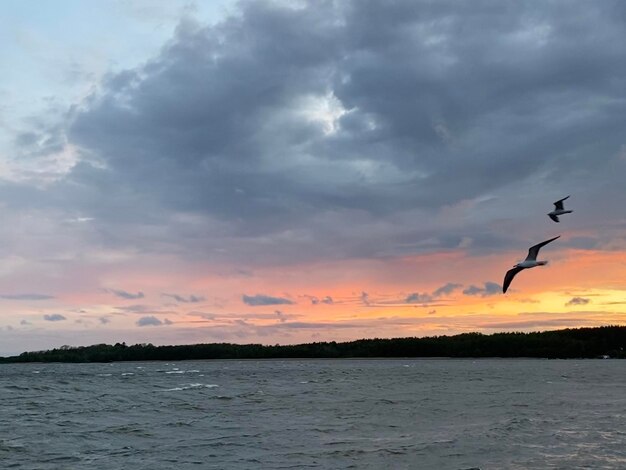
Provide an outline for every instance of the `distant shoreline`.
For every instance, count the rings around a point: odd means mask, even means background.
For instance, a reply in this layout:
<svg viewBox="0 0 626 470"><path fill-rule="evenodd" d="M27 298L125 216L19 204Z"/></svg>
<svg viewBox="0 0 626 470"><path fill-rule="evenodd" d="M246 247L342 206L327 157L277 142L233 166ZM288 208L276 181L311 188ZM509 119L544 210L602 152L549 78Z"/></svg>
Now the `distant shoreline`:
<svg viewBox="0 0 626 470"><path fill-rule="evenodd" d="M20 355L0 358L0 363L52 362L75 363L106 362L204 360L219 359L360 359L418 358L445 359L518 358L561 359L626 358L626 326L605 326L603 327L568 329L539 332L523 333L518 332L485 334L477 333L466 333L452 336L416 337L385 339L364 339L346 342L321 342L291 345L273 345L216 343L170 346L155 346L151 344L127 345L121 342L114 345L103 344L81 347L66 346L46 351L25 352Z"/></svg>

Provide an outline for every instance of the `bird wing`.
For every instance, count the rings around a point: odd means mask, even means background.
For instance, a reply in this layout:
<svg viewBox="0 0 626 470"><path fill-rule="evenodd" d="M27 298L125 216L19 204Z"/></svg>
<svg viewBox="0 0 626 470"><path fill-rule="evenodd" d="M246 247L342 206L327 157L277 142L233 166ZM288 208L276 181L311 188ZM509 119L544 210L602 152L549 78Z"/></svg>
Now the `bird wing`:
<svg viewBox="0 0 626 470"><path fill-rule="evenodd" d="M555 240L560 237L560 235L558 236L542 242L533 246L529 249L528 254L526 260L536 260L538 254L541 247Z"/></svg>
<svg viewBox="0 0 626 470"><path fill-rule="evenodd" d="M506 292L509 286L516 274L523 270L525 268L519 267L515 267L511 269L505 274L503 285L503 293L507 293Z"/></svg>
<svg viewBox="0 0 626 470"><path fill-rule="evenodd" d="M553 221L558 223L559 221L559 220L558 216L555 215L550 213L550 214L547 215L553 220Z"/></svg>
<svg viewBox="0 0 626 470"><path fill-rule="evenodd" d="M563 205L563 201L564 201L570 197L569 194L568 196L562 199L555 202L554 203L556 209L558 210L562 210L564 209Z"/></svg>

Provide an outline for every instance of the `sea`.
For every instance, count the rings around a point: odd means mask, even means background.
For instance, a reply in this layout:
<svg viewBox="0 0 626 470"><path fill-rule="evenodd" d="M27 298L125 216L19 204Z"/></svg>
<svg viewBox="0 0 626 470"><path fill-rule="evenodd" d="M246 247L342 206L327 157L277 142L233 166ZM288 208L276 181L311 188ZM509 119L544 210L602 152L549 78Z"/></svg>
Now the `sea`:
<svg viewBox="0 0 626 470"><path fill-rule="evenodd" d="M308 360L235 360L77 364L0 364L0 469L66 470L81 469L131 470L142 469L439 469L443 470L538 469L626 469L626 360L454 359L356 359Z"/></svg>

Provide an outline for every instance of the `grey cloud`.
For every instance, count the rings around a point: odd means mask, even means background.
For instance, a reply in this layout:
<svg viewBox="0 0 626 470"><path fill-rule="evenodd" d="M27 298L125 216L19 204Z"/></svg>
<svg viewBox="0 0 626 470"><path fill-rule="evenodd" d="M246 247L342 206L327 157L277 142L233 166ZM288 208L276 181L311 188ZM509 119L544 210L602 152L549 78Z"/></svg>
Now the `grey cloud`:
<svg viewBox="0 0 626 470"><path fill-rule="evenodd" d="M206 300L206 298L202 296L198 296L191 294L193 295L186 296L175 294L171 294L163 293L162 296L171 298L178 302L185 303L198 303Z"/></svg>
<svg viewBox="0 0 626 470"><path fill-rule="evenodd" d="M109 245L142 244L141 249L259 263L381 255L381 238L390 254L463 248L472 253L501 250L516 231L499 223L510 206L507 197L525 187L524 202L554 201L550 192L585 184L590 205L603 205L604 212L624 216L621 151L626 103L623 99L626 69L623 23L626 6L619 2L482 2L346 1L302 1L299 10L273 2L242 2L240 14L211 27L183 21L161 52L142 66L106 77L95 93L71 110L67 133L68 143L81 150L81 161L66 178L44 191L26 189L24 185L1 183L0 196L15 206L70 208L76 213L93 215L93 241ZM50 127L46 140L25 132L16 143L30 156L61 149L64 126ZM490 196L493 201L442 222L435 217L458 204ZM535 205L525 204L517 209L515 228L529 227L522 219ZM589 223L601 216L581 203L575 209ZM178 223L178 214L195 214L201 221ZM580 239L571 243L593 247L594 240ZM604 238L597 246L610 246Z"/></svg>
<svg viewBox="0 0 626 470"><path fill-rule="evenodd" d="M43 294L30 293L26 294L4 294L0 295L0 298L8 300L35 300L33 301L42 300L46 300L55 298L54 296Z"/></svg>
<svg viewBox="0 0 626 470"><path fill-rule="evenodd" d="M427 294L411 293L413 294L408 295L405 300L406 303L426 303L430 302L434 299L431 295Z"/></svg>
<svg viewBox="0 0 626 470"><path fill-rule="evenodd" d="M590 299L585 298L581 297L574 297L564 304L566 306L581 305L585 305L589 303Z"/></svg>
<svg viewBox="0 0 626 470"><path fill-rule="evenodd" d="M58 321L62 321L66 320L66 317L60 314L45 314L43 317L45 321L55 322Z"/></svg>
<svg viewBox="0 0 626 470"><path fill-rule="evenodd" d="M104 317L99 317L98 319L101 324L106 324L110 323L110 319L107 317L102 316Z"/></svg>
<svg viewBox="0 0 626 470"><path fill-rule="evenodd" d="M20 325L24 325L25 326L33 324L27 320L23 319L20 321Z"/></svg>
<svg viewBox="0 0 626 470"><path fill-rule="evenodd" d="M156 306L139 304L134 304L136 305L120 306L114 308L120 312L129 313L138 313L136 314L149 313L157 314L174 313L170 310L161 310L161 308Z"/></svg>
<svg viewBox="0 0 626 470"><path fill-rule="evenodd" d="M132 300L144 298L144 293L140 291L135 294L123 290L113 289L106 289L106 291L118 297L125 299Z"/></svg>
<svg viewBox="0 0 626 470"><path fill-rule="evenodd" d="M502 286L496 283L490 281L484 282L484 287L478 287L474 285L471 285L467 288L463 290L463 295L474 296L480 295L481 297L485 297L495 295L501 293L502 289Z"/></svg>
<svg viewBox="0 0 626 470"><path fill-rule="evenodd" d="M253 306L281 305L284 304L293 304L294 302L289 299L280 297L275 297L259 294L253 296L243 295L242 298L243 302L248 305Z"/></svg>
<svg viewBox="0 0 626 470"><path fill-rule="evenodd" d="M136 325L140 327L149 326L156 326L169 325L173 323L169 320L165 318L163 321L153 316L145 316L140 318L136 321Z"/></svg>
<svg viewBox="0 0 626 470"><path fill-rule="evenodd" d="M219 315L217 314L205 312L197 311L190 311L192 312L188 312L188 315L202 318L206 320L215 320Z"/></svg>
<svg viewBox="0 0 626 470"><path fill-rule="evenodd" d="M332 297L328 296L326 296L322 298L321 299L315 296L304 296L310 299L313 305L317 305L321 303L329 305L332 305L334 302Z"/></svg>
<svg viewBox="0 0 626 470"><path fill-rule="evenodd" d="M430 303L442 296L450 294L456 290L461 288L463 285L456 283L448 283L434 290L431 294L425 293L421 294L417 293L413 293L409 295L405 298L405 303Z"/></svg>
<svg viewBox="0 0 626 470"><path fill-rule="evenodd" d="M459 289L463 286L462 285L457 283L448 283L436 289L433 293L433 297L439 297L444 295L448 295L455 291L455 290Z"/></svg>

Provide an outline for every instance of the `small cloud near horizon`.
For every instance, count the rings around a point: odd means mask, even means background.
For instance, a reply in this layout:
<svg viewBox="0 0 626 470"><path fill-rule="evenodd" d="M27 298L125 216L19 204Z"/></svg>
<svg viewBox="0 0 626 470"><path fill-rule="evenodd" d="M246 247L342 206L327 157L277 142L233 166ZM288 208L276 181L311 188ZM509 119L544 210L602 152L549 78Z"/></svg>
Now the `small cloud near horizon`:
<svg viewBox="0 0 626 470"><path fill-rule="evenodd" d="M564 306L584 305L588 304L591 300L586 298L580 297L574 297L564 304L566 305Z"/></svg>
<svg viewBox="0 0 626 470"><path fill-rule="evenodd" d="M486 297L495 295L501 292L502 286L494 282L488 281L484 283L484 287L480 287L473 285L471 285L467 288L463 290L463 294L469 296L475 296Z"/></svg>
<svg viewBox="0 0 626 470"><path fill-rule="evenodd" d="M144 293L140 291L135 294L119 289L105 289L105 291L123 299L132 300L140 299L145 297Z"/></svg>
<svg viewBox="0 0 626 470"><path fill-rule="evenodd" d="M171 298L178 302L185 303L198 303L206 300L206 298L202 296L197 296L192 294L188 296L178 295L180 294L175 294L163 293L162 296Z"/></svg>
<svg viewBox="0 0 626 470"><path fill-rule="evenodd" d="M137 320L136 325L140 327L149 326L157 326L170 325L174 323L167 319L161 320L153 316L145 316Z"/></svg>
<svg viewBox="0 0 626 470"><path fill-rule="evenodd" d="M436 289L432 294L433 297L438 297L451 294L454 291L461 288L463 284L455 283L448 283L443 286Z"/></svg>
<svg viewBox="0 0 626 470"><path fill-rule="evenodd" d="M295 303L291 300L286 298L269 296L267 295L257 294L253 296L249 296L244 294L242 297L244 303L250 306L257 306L280 305L290 305Z"/></svg>
<svg viewBox="0 0 626 470"><path fill-rule="evenodd" d="M433 297L429 294L426 293L422 294L417 293L413 293L409 295L408 295L405 300L406 303L428 303L432 301Z"/></svg>
<svg viewBox="0 0 626 470"><path fill-rule="evenodd" d="M8 300L46 300L56 298L50 295L45 294L29 293L24 294L0 294L0 298Z"/></svg>
<svg viewBox="0 0 626 470"><path fill-rule="evenodd" d="M311 304L314 305L319 305L320 303L330 305L332 305L334 302L331 296L325 296L325 297L321 299L315 296L304 296L307 297L311 300Z"/></svg>
<svg viewBox="0 0 626 470"><path fill-rule="evenodd" d="M62 321L66 320L66 317L60 314L45 314L43 317L45 321L55 322L58 321Z"/></svg>

